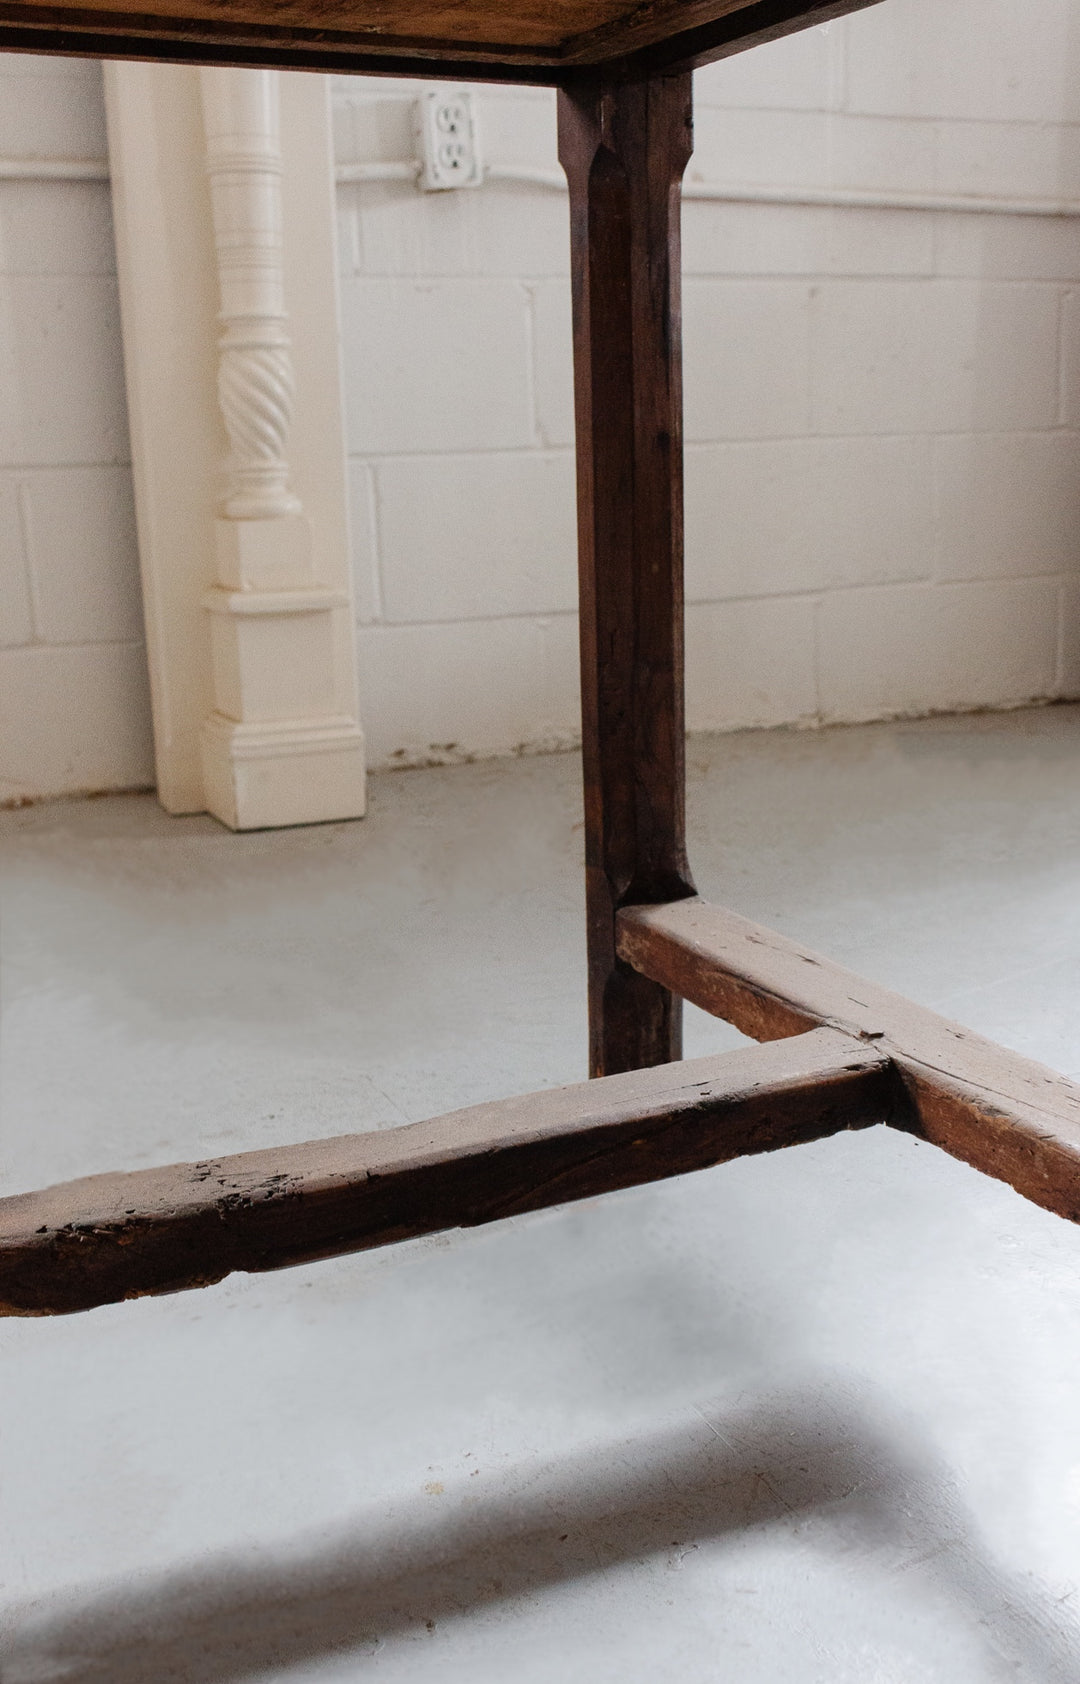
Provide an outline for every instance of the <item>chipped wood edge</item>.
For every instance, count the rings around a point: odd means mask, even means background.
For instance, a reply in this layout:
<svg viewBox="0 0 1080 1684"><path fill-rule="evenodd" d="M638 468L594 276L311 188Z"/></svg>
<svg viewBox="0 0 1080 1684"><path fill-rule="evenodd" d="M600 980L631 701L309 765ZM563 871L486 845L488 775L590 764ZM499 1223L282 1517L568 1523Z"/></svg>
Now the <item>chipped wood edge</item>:
<svg viewBox="0 0 1080 1684"><path fill-rule="evenodd" d="M1080 1221L1080 1088L1066 1078L920 1006L739 915L696 898L660 906L627 908L619 916L619 955L629 965L761 1041L774 1041L826 1025L876 1045L895 1064L912 1103L908 1114L893 1121L985 1173L1003 1181L1034 1202L1070 1220Z"/></svg>
<svg viewBox="0 0 1080 1684"><path fill-rule="evenodd" d="M98 1176L0 1200L0 1311L7 1314L64 1314L123 1299L212 1284L234 1270L261 1271L379 1246L459 1226L470 1226L703 1168L883 1121L895 1108L897 1088L887 1060L877 1049L829 1029L781 1043L640 1071L480 1106L406 1127L131 1173Z"/></svg>

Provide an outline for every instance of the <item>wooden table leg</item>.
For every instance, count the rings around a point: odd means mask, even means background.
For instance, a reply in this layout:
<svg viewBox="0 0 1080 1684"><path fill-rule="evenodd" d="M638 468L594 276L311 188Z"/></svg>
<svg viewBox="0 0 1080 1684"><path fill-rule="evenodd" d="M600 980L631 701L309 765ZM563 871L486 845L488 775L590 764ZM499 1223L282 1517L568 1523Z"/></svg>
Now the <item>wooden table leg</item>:
<svg viewBox="0 0 1080 1684"><path fill-rule="evenodd" d="M672 901L693 892L686 856L682 588L683 511L680 280L680 182L692 149L692 80L689 74L624 83L598 75L559 91L560 156L570 189L574 329L591 1074L598 1077L681 1057L681 1002L617 958L614 921L621 905Z"/></svg>

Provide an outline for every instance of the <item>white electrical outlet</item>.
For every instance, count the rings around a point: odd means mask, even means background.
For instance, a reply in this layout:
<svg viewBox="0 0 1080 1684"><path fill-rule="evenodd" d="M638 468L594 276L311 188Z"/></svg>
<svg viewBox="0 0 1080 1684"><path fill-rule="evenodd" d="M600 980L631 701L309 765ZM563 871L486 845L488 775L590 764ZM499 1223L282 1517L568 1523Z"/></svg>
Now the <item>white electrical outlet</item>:
<svg viewBox="0 0 1080 1684"><path fill-rule="evenodd" d="M472 90L463 88L429 88L416 103L417 129L421 170L418 180L422 190L433 191L480 185L483 178L483 165L480 150L476 107Z"/></svg>

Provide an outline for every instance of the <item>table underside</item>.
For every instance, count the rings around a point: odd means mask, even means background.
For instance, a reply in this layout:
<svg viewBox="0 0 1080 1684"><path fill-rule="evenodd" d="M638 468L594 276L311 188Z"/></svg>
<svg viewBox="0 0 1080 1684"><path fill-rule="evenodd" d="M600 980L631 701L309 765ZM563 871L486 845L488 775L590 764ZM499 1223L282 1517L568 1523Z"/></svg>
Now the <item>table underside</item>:
<svg viewBox="0 0 1080 1684"><path fill-rule="evenodd" d="M0 50L264 66L559 85L601 68L620 76L648 76L688 69L870 4L874 0L647 0L643 5L620 0L421 0L141 0L136 6L112 0L80 0L62 5L40 5L28 0L1 0Z"/></svg>

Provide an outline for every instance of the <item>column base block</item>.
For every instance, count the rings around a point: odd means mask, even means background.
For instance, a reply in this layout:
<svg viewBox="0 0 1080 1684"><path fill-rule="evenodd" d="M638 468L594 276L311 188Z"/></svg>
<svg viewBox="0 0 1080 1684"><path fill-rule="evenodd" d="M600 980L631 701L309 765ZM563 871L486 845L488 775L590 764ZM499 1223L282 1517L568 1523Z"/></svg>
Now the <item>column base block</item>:
<svg viewBox="0 0 1080 1684"><path fill-rule="evenodd" d="M218 518L215 523L218 582L227 589L247 591L300 588L313 582L312 540L309 522L301 512L266 518Z"/></svg>
<svg viewBox="0 0 1080 1684"><path fill-rule="evenodd" d="M320 720L241 723L214 712L203 724L201 744L207 810L231 829L241 831L360 818L366 810L364 733L352 719L331 717Z"/></svg>

